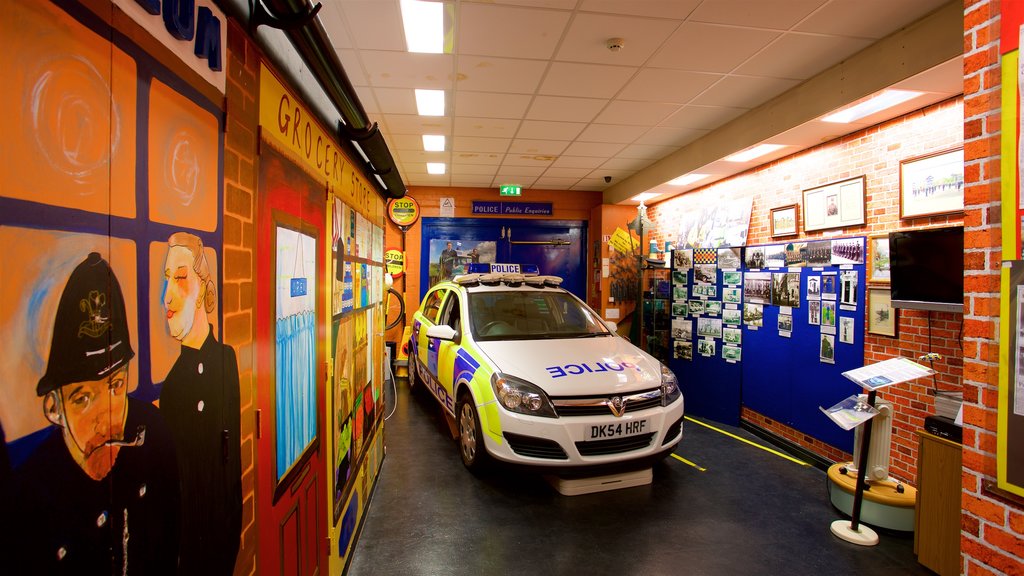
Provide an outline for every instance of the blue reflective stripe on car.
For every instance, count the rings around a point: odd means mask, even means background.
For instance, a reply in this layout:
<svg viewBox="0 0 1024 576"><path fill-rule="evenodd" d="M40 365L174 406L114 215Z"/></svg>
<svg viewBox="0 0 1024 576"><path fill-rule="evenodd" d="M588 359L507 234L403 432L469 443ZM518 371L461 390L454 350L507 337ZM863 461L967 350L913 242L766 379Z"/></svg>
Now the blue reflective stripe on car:
<svg viewBox="0 0 1024 576"><path fill-rule="evenodd" d="M463 380L467 382L471 381L480 365L481 364L464 349L460 348L455 356L453 370L453 382L457 383Z"/></svg>

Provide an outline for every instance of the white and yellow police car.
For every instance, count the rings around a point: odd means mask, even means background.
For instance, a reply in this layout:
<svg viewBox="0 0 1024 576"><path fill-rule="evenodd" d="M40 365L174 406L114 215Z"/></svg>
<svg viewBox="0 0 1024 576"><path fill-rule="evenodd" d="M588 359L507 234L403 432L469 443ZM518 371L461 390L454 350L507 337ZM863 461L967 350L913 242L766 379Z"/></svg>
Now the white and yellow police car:
<svg viewBox="0 0 1024 576"><path fill-rule="evenodd" d="M462 462L473 471L480 468L491 458L508 463L557 469L561 472L647 466L671 453L681 439L684 403L675 375L664 365L617 334L612 323L603 320L581 300L560 286L562 279L512 264L492 264L486 273L473 266L468 273L432 287L414 315L410 345L410 386L425 385L457 425Z"/></svg>

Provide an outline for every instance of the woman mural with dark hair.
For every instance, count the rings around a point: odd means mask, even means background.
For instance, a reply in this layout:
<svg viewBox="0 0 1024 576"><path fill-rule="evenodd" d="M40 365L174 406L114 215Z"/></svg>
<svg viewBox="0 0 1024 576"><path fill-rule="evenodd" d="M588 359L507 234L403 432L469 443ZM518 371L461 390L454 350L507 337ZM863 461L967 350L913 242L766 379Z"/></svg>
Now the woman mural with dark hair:
<svg viewBox="0 0 1024 576"><path fill-rule="evenodd" d="M160 409L171 430L177 451L181 493L181 526L179 574L228 576L232 573L240 543L242 510L240 440L240 398L237 362L234 349L217 341L209 320L216 307L216 283L212 278L201 239L192 234L181 232L170 235L164 269L165 283L162 300L170 335L181 343L181 352L164 381L160 396Z"/></svg>

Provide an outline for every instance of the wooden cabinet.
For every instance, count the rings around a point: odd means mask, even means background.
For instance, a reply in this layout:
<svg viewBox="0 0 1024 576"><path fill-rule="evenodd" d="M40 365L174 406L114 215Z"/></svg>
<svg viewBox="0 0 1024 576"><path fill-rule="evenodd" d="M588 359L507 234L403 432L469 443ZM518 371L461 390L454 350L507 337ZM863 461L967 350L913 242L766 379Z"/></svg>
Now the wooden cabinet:
<svg viewBox="0 0 1024 576"><path fill-rule="evenodd" d="M918 458L917 497L917 510L915 522L914 550L918 557L918 562L942 576L960 574L961 482L962 445L923 431L917 431L920 438Z"/></svg>

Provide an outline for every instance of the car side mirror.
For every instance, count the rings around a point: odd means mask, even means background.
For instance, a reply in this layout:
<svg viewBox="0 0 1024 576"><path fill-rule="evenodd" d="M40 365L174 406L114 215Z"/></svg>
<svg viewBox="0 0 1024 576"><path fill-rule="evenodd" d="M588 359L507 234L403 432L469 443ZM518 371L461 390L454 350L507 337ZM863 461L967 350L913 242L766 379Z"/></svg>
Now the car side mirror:
<svg viewBox="0 0 1024 576"><path fill-rule="evenodd" d="M447 341L451 341L455 340L457 333L451 326L445 325L435 325L427 329L426 334L428 338L436 338Z"/></svg>

